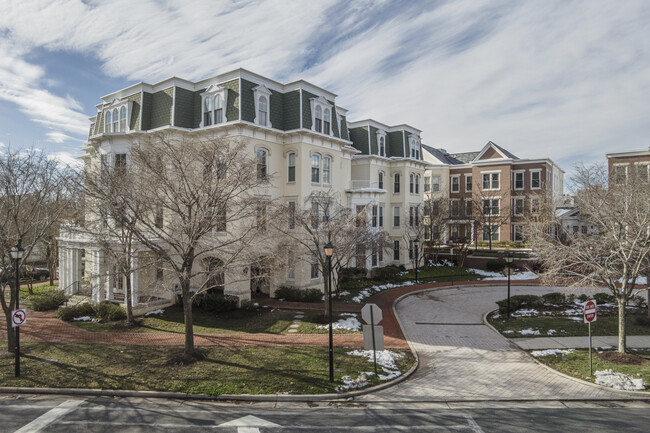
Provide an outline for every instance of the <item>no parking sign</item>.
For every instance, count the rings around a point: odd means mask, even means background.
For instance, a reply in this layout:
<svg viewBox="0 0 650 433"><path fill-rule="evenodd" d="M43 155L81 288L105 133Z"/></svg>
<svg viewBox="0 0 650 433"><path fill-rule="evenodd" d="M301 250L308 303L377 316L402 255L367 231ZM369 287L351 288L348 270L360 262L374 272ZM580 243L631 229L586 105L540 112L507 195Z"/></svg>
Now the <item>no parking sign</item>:
<svg viewBox="0 0 650 433"><path fill-rule="evenodd" d="M17 327L22 325L26 323L26 311L27 310L23 309L12 310L12 327Z"/></svg>

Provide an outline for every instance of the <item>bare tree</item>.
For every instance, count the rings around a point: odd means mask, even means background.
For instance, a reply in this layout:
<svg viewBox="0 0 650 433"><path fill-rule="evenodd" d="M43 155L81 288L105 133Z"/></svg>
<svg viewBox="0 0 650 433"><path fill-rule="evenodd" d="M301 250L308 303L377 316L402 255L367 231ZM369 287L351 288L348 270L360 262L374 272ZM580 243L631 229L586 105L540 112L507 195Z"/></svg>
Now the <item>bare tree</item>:
<svg viewBox="0 0 650 433"><path fill-rule="evenodd" d="M478 224L478 234L482 234L484 227L489 230L488 236L489 248L491 251L494 234L500 230L501 226L507 223L510 219L510 196L508 192L504 194L503 190L495 189L483 189L483 185L476 181L473 189L472 200L472 217ZM475 240L478 244L478 235Z"/></svg>
<svg viewBox="0 0 650 433"><path fill-rule="evenodd" d="M325 298L324 307L325 314L328 314L328 280L329 274L327 266L328 261L323 247L330 241L335 247L332 259L332 285L338 294L340 287L341 275L344 268L349 267L354 259L357 266L364 267L368 258L374 254L382 256L388 246L385 234L380 228L380 216L367 206L362 206L354 211L340 203L340 198L330 190L318 193L312 193L305 201L303 208L296 208L294 204L285 208L285 219L275 219L275 229L284 235L290 256L290 260L296 261L301 260L311 265L316 265L323 276Z"/></svg>
<svg viewBox="0 0 650 433"><path fill-rule="evenodd" d="M424 203L424 214L423 223L425 230L425 239L428 245L431 256L434 263L438 262L438 256L440 248L444 243L444 228L448 220L449 212L449 199L442 197L428 197ZM424 244L423 249L424 252Z"/></svg>
<svg viewBox="0 0 650 433"><path fill-rule="evenodd" d="M607 287L616 298L618 306L618 352L626 352L626 306L637 285L637 278L650 272L650 188L646 171L645 178L633 174L619 184L613 182L608 185L606 168L600 166L576 167L576 175L573 180L577 193L576 206L587 223L598 227L598 234L577 233L559 238L553 236L539 224L531 224L532 245L545 269L542 278L548 281L571 281L573 285Z"/></svg>
<svg viewBox="0 0 650 433"><path fill-rule="evenodd" d="M248 270L254 253L264 250L268 217L267 210L273 207L268 193L269 177L266 155L260 154L256 160L251 146L233 139L226 139L210 135L190 135L180 132L166 132L151 135L131 147L131 163L138 176L133 179L128 199L124 203L136 220L133 232L138 241L158 258L164 262L177 279L184 310L185 330L185 353L192 356L195 352L193 334L192 299L209 287L211 276L231 268L233 275L241 275L241 268ZM216 256L222 264L206 272L206 266L195 266L197 261L204 262ZM192 278L198 280L198 285L191 287Z"/></svg>
<svg viewBox="0 0 650 433"><path fill-rule="evenodd" d="M9 250L16 245L25 249L21 264L27 262L33 252L78 197L72 190L77 173L71 168L61 167L57 161L48 159L47 155L37 151L15 152L10 149L0 155L0 259L3 273L0 283L0 303L5 314L8 338L8 350L13 353L15 336L11 323L11 312L16 306L15 290L10 290L9 302L7 302L6 292L14 283Z"/></svg>
<svg viewBox="0 0 650 433"><path fill-rule="evenodd" d="M422 253L424 243L426 227L423 220L423 208L422 204L417 206L410 206L407 213L405 209L402 228L402 238L405 244L408 248L408 256L412 267L421 267L424 257Z"/></svg>

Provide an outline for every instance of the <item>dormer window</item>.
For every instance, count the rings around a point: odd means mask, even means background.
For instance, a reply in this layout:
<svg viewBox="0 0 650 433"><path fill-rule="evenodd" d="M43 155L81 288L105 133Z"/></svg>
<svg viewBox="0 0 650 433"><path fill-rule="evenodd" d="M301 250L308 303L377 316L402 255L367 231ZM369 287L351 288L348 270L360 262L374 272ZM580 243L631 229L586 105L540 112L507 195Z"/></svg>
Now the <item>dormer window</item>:
<svg viewBox="0 0 650 433"><path fill-rule="evenodd" d="M333 105L328 102L324 97L320 96L320 97L311 99L312 125L312 131L331 136L332 132L331 121L333 113Z"/></svg>
<svg viewBox="0 0 650 433"><path fill-rule="evenodd" d="M228 89L217 85L211 85L205 92L201 94L202 100L202 120L198 127L205 127L220 124L226 122L227 120L224 109L227 105Z"/></svg>
<svg viewBox="0 0 650 433"><path fill-rule="evenodd" d="M113 131L111 130L112 124L112 117L110 109L106 114L105 121L104 131L105 133L109 133Z"/></svg>
<svg viewBox="0 0 650 433"><path fill-rule="evenodd" d="M330 115L330 111L327 107L324 110L324 119L323 117L324 124L323 133L327 135L330 135L330 119L331 119Z"/></svg>
<svg viewBox="0 0 650 433"><path fill-rule="evenodd" d="M104 133L129 132L129 125L127 121L129 118L132 106L132 101L115 99L113 102L104 106L105 117L104 122Z"/></svg>
<svg viewBox="0 0 650 433"><path fill-rule="evenodd" d="M417 137L411 136L410 141L410 156L411 158L420 159L419 150L419 141Z"/></svg>
<svg viewBox="0 0 650 433"><path fill-rule="evenodd" d="M204 102L204 111L203 126L210 126L212 123L212 117L211 100L210 98L206 98Z"/></svg>
<svg viewBox="0 0 650 433"><path fill-rule="evenodd" d="M214 101L214 123L217 124L223 123L223 101L221 97L221 95L216 95Z"/></svg>
<svg viewBox="0 0 650 433"><path fill-rule="evenodd" d="M253 89L255 105L255 110L256 116L253 122L258 125L268 127L272 127L270 119L270 112L271 92L265 85L261 85L254 88Z"/></svg>
<svg viewBox="0 0 650 433"><path fill-rule="evenodd" d="M377 131L377 140L379 149L378 150L378 155L382 157L386 157L386 133L385 131L381 129Z"/></svg>
<svg viewBox="0 0 650 433"><path fill-rule="evenodd" d="M322 110L321 106L317 105L315 109L315 131L318 132L322 132Z"/></svg>
<svg viewBox="0 0 650 433"><path fill-rule="evenodd" d="M120 127L120 131L126 131L126 126L127 110L125 106L122 106L120 110L120 122L119 120Z"/></svg>

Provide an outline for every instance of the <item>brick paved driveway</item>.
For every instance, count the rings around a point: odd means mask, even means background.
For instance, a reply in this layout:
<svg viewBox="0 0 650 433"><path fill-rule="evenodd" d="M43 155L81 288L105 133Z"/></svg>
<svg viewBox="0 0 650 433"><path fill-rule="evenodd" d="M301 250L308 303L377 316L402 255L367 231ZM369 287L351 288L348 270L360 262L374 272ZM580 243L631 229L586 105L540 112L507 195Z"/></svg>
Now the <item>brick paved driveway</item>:
<svg viewBox="0 0 650 433"><path fill-rule="evenodd" d="M627 394L614 392L568 379L540 366L506 339L482 323L483 314L496 308L495 301L503 299L506 293L505 286L484 286L475 287L460 287L418 292L405 297L396 304L397 314L402 322L405 334L419 355L420 367L412 377L398 385L360 398L360 400L403 401L500 400L610 399L630 399L635 398ZM558 289L543 287L512 286L512 294L540 294Z"/></svg>

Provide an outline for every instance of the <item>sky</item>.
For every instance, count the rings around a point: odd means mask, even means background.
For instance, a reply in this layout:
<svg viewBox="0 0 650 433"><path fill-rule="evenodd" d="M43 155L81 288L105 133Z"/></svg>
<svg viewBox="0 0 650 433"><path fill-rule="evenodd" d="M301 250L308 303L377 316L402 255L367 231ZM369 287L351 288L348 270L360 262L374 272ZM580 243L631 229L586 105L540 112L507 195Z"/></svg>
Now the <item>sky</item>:
<svg viewBox="0 0 650 433"><path fill-rule="evenodd" d="M521 158L551 158L570 174L574 164L602 162L607 152L650 148L650 0L452 0L376 0L204 0L0 0L0 148L40 148L67 163L77 161L101 96L142 81L152 84L171 76L197 81L241 67L283 83L303 79L338 94L337 104L349 110L349 121L371 118L390 125L406 123L422 130L422 142L454 153L480 150L490 139Z"/></svg>

